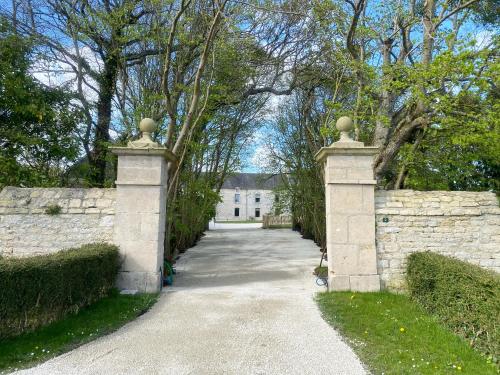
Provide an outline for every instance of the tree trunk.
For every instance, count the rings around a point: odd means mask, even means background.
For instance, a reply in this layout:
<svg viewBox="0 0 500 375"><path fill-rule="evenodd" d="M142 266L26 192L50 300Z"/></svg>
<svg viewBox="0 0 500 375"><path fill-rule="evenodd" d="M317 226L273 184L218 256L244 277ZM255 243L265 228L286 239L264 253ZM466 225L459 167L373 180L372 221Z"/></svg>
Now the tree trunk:
<svg viewBox="0 0 500 375"><path fill-rule="evenodd" d="M397 155L401 147L414 136L416 130L421 129L427 126L429 119L429 108L423 100L418 100L416 104L412 108L408 108L405 115L400 122L395 120L393 115L391 128L388 128L386 134L387 140L384 144L380 143L382 140L383 130L377 125L374 142L374 145L382 147L374 162L374 169L377 180L380 180L384 175ZM431 64L434 44L434 33L435 33L433 20L435 17L435 0L427 0L424 2L423 29L422 64L427 67ZM384 109L384 93L383 93L381 109ZM425 89L422 87L421 90L425 96ZM388 132L392 128L394 132ZM384 64L386 58L384 53ZM377 128L379 132L377 135Z"/></svg>
<svg viewBox="0 0 500 375"><path fill-rule="evenodd" d="M89 161L90 167L90 182L92 186L103 187L105 183L107 158L107 150L110 138L109 132L112 110L112 104L117 76L118 64L118 59L114 56L109 56L104 63L104 68L99 85L99 94L97 106L97 125L94 132L93 148L91 152L91 156Z"/></svg>
<svg viewBox="0 0 500 375"><path fill-rule="evenodd" d="M392 162L398 153L401 147L413 137L416 130L427 125L428 118L422 106L417 105L415 109L410 109L409 114L402 119L395 129L385 146L381 149L374 162L374 172L377 179L380 180L389 168Z"/></svg>
<svg viewBox="0 0 500 375"><path fill-rule="evenodd" d="M390 128L390 120L392 113L392 96L388 89L384 88L381 93L380 104L379 108L377 112L378 116L377 117L373 141L374 146L382 147L386 144ZM387 72L391 64L391 52L393 41L392 39L385 39L382 44L383 66L384 75L388 74ZM388 79L385 76L384 79Z"/></svg>

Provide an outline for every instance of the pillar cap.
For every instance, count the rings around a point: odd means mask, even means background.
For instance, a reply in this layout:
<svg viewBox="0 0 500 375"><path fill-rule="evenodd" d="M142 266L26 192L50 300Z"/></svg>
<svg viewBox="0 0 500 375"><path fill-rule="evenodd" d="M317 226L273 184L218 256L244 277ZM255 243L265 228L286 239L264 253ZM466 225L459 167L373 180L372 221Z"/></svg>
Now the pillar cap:
<svg viewBox="0 0 500 375"><path fill-rule="evenodd" d="M164 147L159 147L155 148L151 147L147 148L139 148L123 147L113 146L109 148L113 154L118 155L139 155L160 156L164 156L166 160L173 162L177 162L177 158L174 153Z"/></svg>
<svg viewBox="0 0 500 375"><path fill-rule="evenodd" d="M373 156L378 152L379 148L372 146L364 146L362 142L338 142L326 147L322 147L315 155L315 159L319 162L323 161L327 156L332 155L362 156ZM361 146L355 145L350 144L353 143L361 143ZM340 148L339 143L343 143Z"/></svg>

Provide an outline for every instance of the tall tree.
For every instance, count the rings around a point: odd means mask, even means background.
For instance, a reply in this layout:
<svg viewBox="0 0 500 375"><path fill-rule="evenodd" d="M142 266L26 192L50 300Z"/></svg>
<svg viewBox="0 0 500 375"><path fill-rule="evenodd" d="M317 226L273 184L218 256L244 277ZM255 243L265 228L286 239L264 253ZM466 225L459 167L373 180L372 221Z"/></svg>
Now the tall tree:
<svg viewBox="0 0 500 375"><path fill-rule="evenodd" d="M86 118L86 125L82 131L80 137L90 165L89 184L97 186L104 186L107 154L110 138L110 126L112 121L113 107L117 78L120 70L127 64L136 62L146 55L159 52L137 47L139 42L150 36L153 30L149 22L153 9L151 4L136 0L125 0L117 1L103 0L93 1L49 0L43 3L23 1L24 12L14 13L11 17L16 19L17 31L37 39L40 46L41 59L50 67L46 68L57 80L58 76L70 75L69 82L74 84L76 93Z"/></svg>
<svg viewBox="0 0 500 375"><path fill-rule="evenodd" d="M0 87L0 187L8 185L35 186L58 186L62 184L66 167L78 156L78 143L76 139L76 132L80 112L70 104L71 97L62 90L45 87L30 75L32 43L16 34L10 24L4 19L0 19Z"/></svg>

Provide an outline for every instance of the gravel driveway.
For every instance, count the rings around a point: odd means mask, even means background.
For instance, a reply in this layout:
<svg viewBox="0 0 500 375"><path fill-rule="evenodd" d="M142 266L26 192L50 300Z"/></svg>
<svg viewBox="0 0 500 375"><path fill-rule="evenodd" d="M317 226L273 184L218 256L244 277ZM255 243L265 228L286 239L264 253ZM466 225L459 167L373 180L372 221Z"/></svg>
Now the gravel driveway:
<svg viewBox="0 0 500 375"><path fill-rule="evenodd" d="M18 374L76 375L91 374L115 375L120 374L202 374L274 374L353 375L366 373L357 357L336 332L323 320L313 299L315 293L325 288L316 286L311 272L318 263L321 254L313 242L301 239L298 234L289 230L262 230L240 224L234 229L218 229L209 231L199 244L183 255L177 266L178 274L173 287L164 290L158 303L146 314L115 332L51 360L35 368L18 372Z"/></svg>

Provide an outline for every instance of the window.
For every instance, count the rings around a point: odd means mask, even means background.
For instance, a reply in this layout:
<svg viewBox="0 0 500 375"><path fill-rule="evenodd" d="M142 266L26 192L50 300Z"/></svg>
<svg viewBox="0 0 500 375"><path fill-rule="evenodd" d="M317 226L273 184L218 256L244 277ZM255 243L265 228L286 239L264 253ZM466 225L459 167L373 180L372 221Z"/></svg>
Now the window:
<svg viewBox="0 0 500 375"><path fill-rule="evenodd" d="M260 193L256 193L255 196L255 202L258 203L260 202Z"/></svg>
<svg viewBox="0 0 500 375"><path fill-rule="evenodd" d="M260 217L260 208L256 208L255 211L255 217L258 218Z"/></svg>
<svg viewBox="0 0 500 375"><path fill-rule="evenodd" d="M240 203L240 195L239 193L235 193L235 195L234 199L235 203Z"/></svg>
<svg viewBox="0 0 500 375"><path fill-rule="evenodd" d="M235 208L234 211L234 215L235 217L239 217L239 208Z"/></svg>

